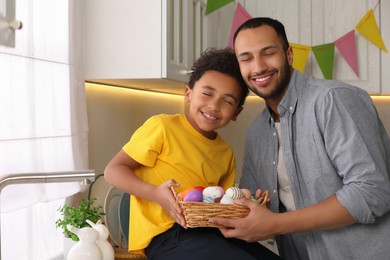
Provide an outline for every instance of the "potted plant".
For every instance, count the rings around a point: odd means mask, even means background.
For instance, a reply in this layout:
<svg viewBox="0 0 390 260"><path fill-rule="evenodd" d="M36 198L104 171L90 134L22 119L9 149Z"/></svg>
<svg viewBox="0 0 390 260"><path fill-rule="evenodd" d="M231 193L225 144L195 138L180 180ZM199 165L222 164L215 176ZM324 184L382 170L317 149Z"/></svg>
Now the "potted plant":
<svg viewBox="0 0 390 260"><path fill-rule="evenodd" d="M78 206L72 206L65 204L57 209L62 214L63 218L56 220L56 228L62 228L63 232L65 236L70 238L74 241L78 241L79 239L75 234L71 232L67 229L67 225L70 224L77 228L90 227L86 220L89 220L95 223L105 215L102 205L93 206L97 198L92 198L88 200L83 198Z"/></svg>

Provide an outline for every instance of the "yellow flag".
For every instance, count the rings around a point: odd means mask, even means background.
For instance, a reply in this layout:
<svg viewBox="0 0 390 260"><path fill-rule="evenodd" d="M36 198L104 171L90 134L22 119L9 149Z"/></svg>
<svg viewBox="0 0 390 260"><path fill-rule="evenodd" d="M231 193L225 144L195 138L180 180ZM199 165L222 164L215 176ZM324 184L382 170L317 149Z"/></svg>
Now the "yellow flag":
<svg viewBox="0 0 390 260"><path fill-rule="evenodd" d="M371 8L355 27L357 31L374 44L378 47L386 52L388 52L383 41L379 30L375 19L374 14L372 9Z"/></svg>
<svg viewBox="0 0 390 260"><path fill-rule="evenodd" d="M309 56L311 49L311 47L309 46L292 43L289 43L293 50L293 68L298 70L302 73L304 71L308 56Z"/></svg>

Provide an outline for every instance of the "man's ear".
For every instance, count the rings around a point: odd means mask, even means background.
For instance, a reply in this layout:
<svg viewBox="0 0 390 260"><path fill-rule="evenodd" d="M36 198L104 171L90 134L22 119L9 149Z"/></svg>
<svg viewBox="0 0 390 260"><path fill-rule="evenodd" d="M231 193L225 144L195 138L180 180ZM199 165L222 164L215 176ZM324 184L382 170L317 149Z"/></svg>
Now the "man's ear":
<svg viewBox="0 0 390 260"><path fill-rule="evenodd" d="M292 66L293 62L293 50L291 46L290 45L287 51L287 59L290 66Z"/></svg>
<svg viewBox="0 0 390 260"><path fill-rule="evenodd" d="M185 103L189 103L191 99L190 94L191 96L191 88L187 85L186 84L184 95L184 101Z"/></svg>
<svg viewBox="0 0 390 260"><path fill-rule="evenodd" d="M236 121L236 120L238 116L244 108L242 105L241 107L239 107L236 111L235 115L233 116L232 121Z"/></svg>

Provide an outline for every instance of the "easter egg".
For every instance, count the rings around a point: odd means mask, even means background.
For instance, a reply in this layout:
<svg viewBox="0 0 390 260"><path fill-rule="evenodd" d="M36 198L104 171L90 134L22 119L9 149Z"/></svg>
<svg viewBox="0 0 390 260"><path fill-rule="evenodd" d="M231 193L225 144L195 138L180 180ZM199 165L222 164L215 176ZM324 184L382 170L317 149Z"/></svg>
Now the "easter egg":
<svg viewBox="0 0 390 260"><path fill-rule="evenodd" d="M215 199L220 198L224 195L224 191L222 187L218 186L208 186L210 187L206 187L203 191L203 197L210 197Z"/></svg>
<svg viewBox="0 0 390 260"><path fill-rule="evenodd" d="M197 189L203 192L204 188L203 186L195 186L194 189Z"/></svg>
<svg viewBox="0 0 390 260"><path fill-rule="evenodd" d="M242 191L244 195L245 198L250 199L252 196L251 191L249 189L243 188Z"/></svg>
<svg viewBox="0 0 390 260"><path fill-rule="evenodd" d="M220 201L221 204L234 204L234 200L226 194L224 195L223 196Z"/></svg>
<svg viewBox="0 0 390 260"><path fill-rule="evenodd" d="M201 191L196 189L192 189L194 190L189 191L183 199L183 201L187 202L191 201L195 202L193 201L201 202L203 200L203 196Z"/></svg>
<svg viewBox="0 0 390 260"><path fill-rule="evenodd" d="M236 187L231 187L226 190L226 195L231 198L234 199L239 199L244 197L244 193L243 192L240 188Z"/></svg>
<svg viewBox="0 0 390 260"><path fill-rule="evenodd" d="M214 201L214 199L210 197L204 197L203 200L203 202L208 203L213 203Z"/></svg>
<svg viewBox="0 0 390 260"><path fill-rule="evenodd" d="M193 188L188 188L179 193L179 198L180 200L184 200L184 197L191 191L195 189Z"/></svg>

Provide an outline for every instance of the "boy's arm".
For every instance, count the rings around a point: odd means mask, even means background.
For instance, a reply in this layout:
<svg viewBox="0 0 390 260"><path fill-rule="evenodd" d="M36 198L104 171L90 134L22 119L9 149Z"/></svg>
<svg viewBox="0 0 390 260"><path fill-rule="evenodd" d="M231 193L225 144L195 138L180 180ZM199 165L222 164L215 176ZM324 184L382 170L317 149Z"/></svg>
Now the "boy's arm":
<svg viewBox="0 0 390 260"><path fill-rule="evenodd" d="M180 184L173 180L169 180L158 186L153 185L138 178L134 172L134 170L142 166L142 165L130 157L122 150L120 150L107 165L104 172L105 180L110 184L125 192L137 197L152 201L157 203L166 210L175 221L185 227L185 221L180 209L171 191L170 187L178 187Z"/></svg>
<svg viewBox="0 0 390 260"><path fill-rule="evenodd" d="M141 167L141 164L134 160L129 156L122 150L120 150L107 165L104 172L104 176L106 181L117 188L135 196L154 201L152 196L155 192L156 186L145 182L138 178L134 172L137 168Z"/></svg>

